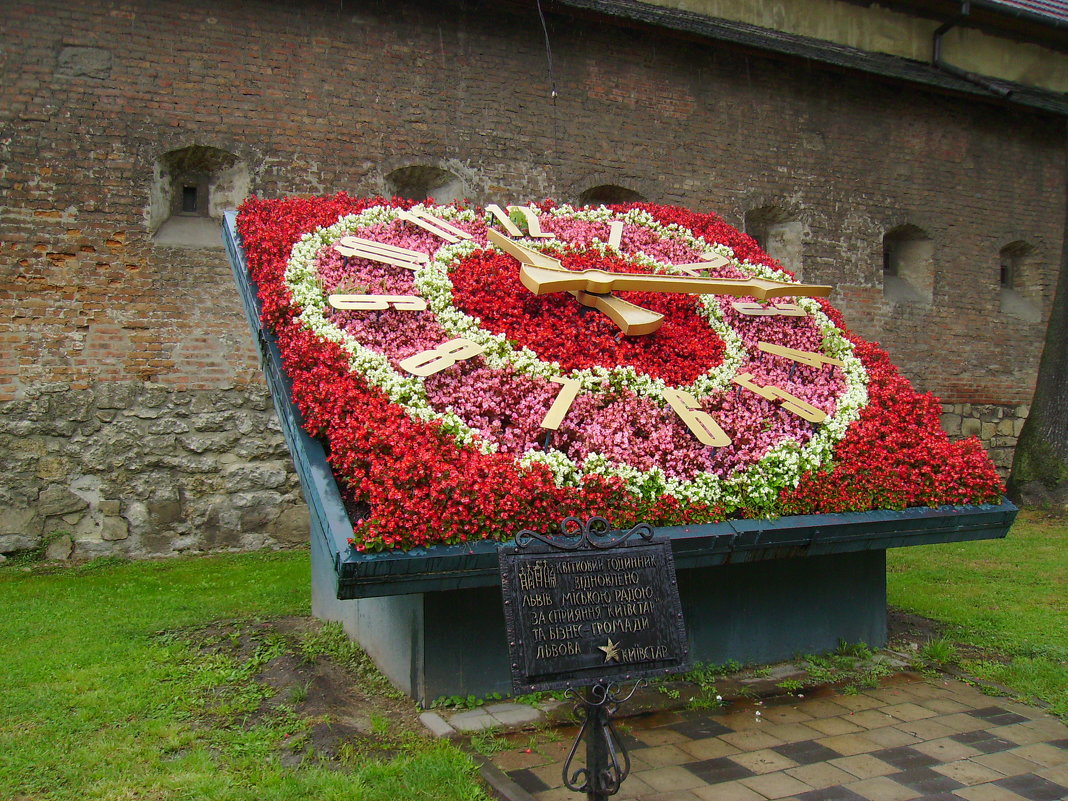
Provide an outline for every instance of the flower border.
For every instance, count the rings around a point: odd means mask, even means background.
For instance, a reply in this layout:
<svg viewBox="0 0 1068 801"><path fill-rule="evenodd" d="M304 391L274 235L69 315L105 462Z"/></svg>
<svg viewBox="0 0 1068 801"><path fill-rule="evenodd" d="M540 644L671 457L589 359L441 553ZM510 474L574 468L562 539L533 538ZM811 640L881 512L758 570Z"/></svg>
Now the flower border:
<svg viewBox="0 0 1068 801"><path fill-rule="evenodd" d="M782 488L795 488L804 474L828 463L834 449L867 402L867 375L850 342L813 299L799 298L798 303L814 321L822 335L824 352L842 360L846 391L837 398L836 409L804 445L788 438L771 448L754 464L727 477L702 472L690 480L668 477L662 469L641 470L593 452L578 464L561 451L530 450L515 459L524 468L540 463L549 469L557 486L582 487L588 475L622 479L629 492L647 499L666 494L686 503L741 505L746 497L770 504ZM461 445L478 449L483 454L496 453L497 445L483 438L454 413L437 411L430 405L421 379L398 372L385 355L372 351L327 317L327 298L317 276L315 262L320 251L359 229L396 220L401 210L381 204L304 235L293 247L284 280L300 310L299 321L318 336L335 343L350 356L350 366L415 420L437 423ZM477 251L496 247L465 240L452 244L443 243L415 273L415 286L442 328L453 337L466 337L483 347L482 357L492 369L510 368L538 379L564 376L581 381L583 391L595 394L606 386L621 387L661 404L666 382L626 367L563 370L557 362L546 362L525 346L516 347L505 337L482 328L479 321L454 306L449 272L455 263ZM681 242L699 252L714 252L729 259L732 267L750 276L792 282L790 274L762 265L737 260L729 246L709 243L681 225L661 225L647 212L637 209L618 214L607 208L578 209L565 205L552 208L550 215L592 222L622 221ZM698 296L698 312L728 346L722 363L683 388L698 398L726 389L748 355L740 338L725 321L715 295ZM474 211L452 207L417 204L411 208L454 223L475 221ZM674 266L641 253L627 253L628 258L657 272L680 273ZM560 253L568 243L526 238L523 244L546 252ZM614 249L607 243L594 240L593 247L603 252ZM484 222L492 223L492 215L485 213Z"/></svg>

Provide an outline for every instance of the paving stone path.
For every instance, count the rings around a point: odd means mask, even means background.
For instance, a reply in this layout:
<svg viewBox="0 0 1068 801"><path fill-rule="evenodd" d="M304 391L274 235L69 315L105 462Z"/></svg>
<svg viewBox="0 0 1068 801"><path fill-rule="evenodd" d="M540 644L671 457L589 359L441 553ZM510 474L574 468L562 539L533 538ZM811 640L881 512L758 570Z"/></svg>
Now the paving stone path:
<svg viewBox="0 0 1068 801"><path fill-rule="evenodd" d="M1061 801L1068 799L1068 726L1042 710L984 694L958 680L899 674L880 688L849 695L831 689L807 698L793 697L731 705L727 710L659 712L623 720L624 738L632 758L632 771L617 797L621 801L769 801ZM575 732L567 729L553 739L543 732L527 738L528 745L494 754L492 762L515 783L514 801L576 801L585 797L562 787L561 768Z"/></svg>

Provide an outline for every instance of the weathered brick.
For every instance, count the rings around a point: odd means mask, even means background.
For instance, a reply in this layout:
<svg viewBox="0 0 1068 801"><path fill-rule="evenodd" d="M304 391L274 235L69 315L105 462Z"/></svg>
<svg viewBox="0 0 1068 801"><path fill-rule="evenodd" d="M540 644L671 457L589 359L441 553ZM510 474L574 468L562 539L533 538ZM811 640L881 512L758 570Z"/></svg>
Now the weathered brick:
<svg viewBox="0 0 1068 801"><path fill-rule="evenodd" d="M247 163L256 194L381 193L390 170L417 163L449 168L464 180L466 194L480 203L575 198L591 186L616 183L656 200L719 212L737 226L753 208L780 207L800 221L804 278L837 285L833 299L857 333L881 343L916 386L942 396L951 428L998 438L999 462L1027 411L984 422L962 406L1027 407L1034 387L1044 328L999 310L999 249L1020 239L1034 247L1042 313L1047 316L1062 245L1065 195L1063 120L1018 107L1011 108L770 58L719 43L676 39L655 31L635 33L597 20L556 18L551 33L558 97L550 98L540 24L524 4L501 7L421 0L397 4L260 4L255 15L240 4L131 0L122 4L41 0L4 9L0 92L0 419L47 386L62 385L61 394L88 393L99 432L33 423L24 436L107 437L131 410L163 409L154 432L216 432L167 440L165 453L137 457L177 476L223 474L214 446L267 412L257 360L222 249L162 247L148 229L153 170L163 154L198 143L225 150ZM905 222L922 228L934 243L931 302L894 304L882 292L882 235ZM131 520L130 535L107 546L159 551L189 535L200 504L223 487L189 484L183 530L148 532ZM257 400L232 418L188 413L175 399L207 397L222 389ZM212 538L229 548L246 534L215 513ZM278 435L274 433L239 458L278 460ZM149 387L165 392L163 408L137 399ZM19 475L0 482L41 489L40 478ZM94 469L108 471L122 456L109 453Z"/></svg>

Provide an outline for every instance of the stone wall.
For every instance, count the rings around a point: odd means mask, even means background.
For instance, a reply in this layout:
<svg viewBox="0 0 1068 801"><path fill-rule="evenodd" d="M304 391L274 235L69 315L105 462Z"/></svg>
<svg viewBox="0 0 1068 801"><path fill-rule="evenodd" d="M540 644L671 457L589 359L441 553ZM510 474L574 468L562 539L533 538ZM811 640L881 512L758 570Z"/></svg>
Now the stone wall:
<svg viewBox="0 0 1068 801"><path fill-rule="evenodd" d="M379 194L399 168L424 167L454 175L450 188L480 203L577 198L592 187L615 184L654 201L717 212L740 227L749 213L787 227L805 280L836 284L834 300L858 334L881 342L912 381L950 404L1021 406L1030 402L1062 242L1065 196L1064 120L802 63L780 61L715 42L698 42L549 13L557 97L550 96L542 25L531 3L490 5L452 0L359 3L208 0L37 1L7 5L0 37L0 401L3 405L0 463L16 465L0 477L1 552L57 531L70 531L80 552L150 554L287 541L300 508L281 442L271 428L256 359L221 248L172 246L156 236L167 190L163 165L180 163L174 153L211 152L247 171L249 191L265 196L305 193ZM921 301L897 299L884 290L882 236L909 225L930 239L930 272ZM1014 243L1026 244L1029 290L1038 314L1033 321L1002 311L998 253Z"/></svg>
<svg viewBox="0 0 1068 801"><path fill-rule="evenodd" d="M202 391L178 390L141 382L102 382L88 389L73 389L67 384L39 384L19 399L0 404L0 452L5 454L5 476L0 492L0 553L30 549L52 542L52 555L86 558L108 554L165 555L177 552L245 549L306 543L309 517L268 394L261 389Z"/></svg>
<svg viewBox="0 0 1068 801"><path fill-rule="evenodd" d="M978 437L989 454L1002 477L1007 478L1012 467L1013 453L1029 411L1029 405L970 404L966 403L943 403L942 426L952 440L974 436Z"/></svg>

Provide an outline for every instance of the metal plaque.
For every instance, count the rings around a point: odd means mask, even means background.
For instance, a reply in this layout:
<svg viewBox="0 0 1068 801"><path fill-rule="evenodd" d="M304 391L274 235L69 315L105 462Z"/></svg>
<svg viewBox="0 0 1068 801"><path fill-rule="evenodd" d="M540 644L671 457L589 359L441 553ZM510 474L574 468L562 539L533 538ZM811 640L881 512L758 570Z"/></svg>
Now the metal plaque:
<svg viewBox="0 0 1068 801"><path fill-rule="evenodd" d="M630 680L684 671L688 649L670 542L653 536L647 525L648 538L628 541L630 533L613 542L587 545L556 541L530 532L525 542L518 536L516 545L501 546L499 553L503 599L514 691L518 693ZM588 534L589 522L583 529L583 542L596 543Z"/></svg>

